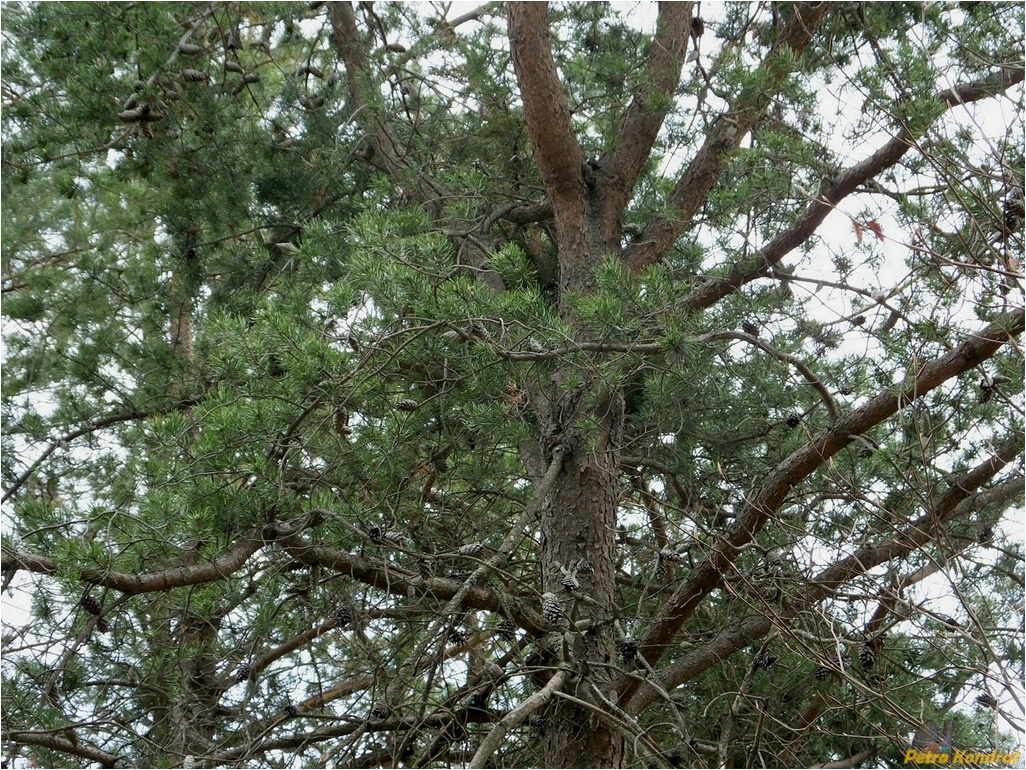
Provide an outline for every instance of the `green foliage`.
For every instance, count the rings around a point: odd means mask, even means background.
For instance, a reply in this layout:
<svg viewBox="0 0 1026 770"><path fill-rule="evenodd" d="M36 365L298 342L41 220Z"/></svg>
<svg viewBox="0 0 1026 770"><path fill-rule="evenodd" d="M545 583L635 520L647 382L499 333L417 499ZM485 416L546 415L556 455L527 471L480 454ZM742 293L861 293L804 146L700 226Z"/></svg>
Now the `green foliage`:
<svg viewBox="0 0 1026 770"><path fill-rule="evenodd" d="M1022 61L1021 4L834 3L804 53L777 44L797 8L779 3L708 8L700 55L686 62L677 89L650 97L651 110L673 106L623 210L610 218L624 252L590 254L586 287L560 285L571 258L539 173L499 5L452 29L439 6L359 4L355 11L367 71L346 69L327 5L37 4L4 7L2 170L4 576L15 596L4 642L5 757L39 766L116 762L128 766L182 766L190 755L209 765L466 766L496 721L539 689L556 665L538 609L545 580L575 566L547 562L544 522L557 516L538 490L558 448L580 479L612 466L612 490L583 489L582 499L616 499L616 527L607 527L617 587L599 631L637 641L652 632L684 582L708 574L653 670L631 658L566 662L571 672L613 671L623 686L659 676L659 697L638 710L625 765L801 766L839 761L872 749L862 765L895 762L921 723L956 720L965 746L1012 745L993 713L972 699L1005 686L1022 662L1023 545L1008 537L1017 469L1002 471L939 525L930 518L963 477L1022 429L1022 353L1012 344L855 435L836 426L875 398L893 404L930 363L1022 303L1022 227L1007 224L1022 178L1022 84L1001 96L1013 106L994 133L987 113L950 110L939 92ZM555 58L583 157L600 159L618 146L628 104L652 89L653 26L606 4L570 3L549 9ZM907 154L839 200L816 231L795 235L824 191L895 135L912 136ZM694 216L682 217L680 200L699 193L677 184L725 116L752 126L721 160ZM490 761L497 766L535 766L547 761L530 721L512 730ZM636 271L621 257L680 220L679 237L654 264ZM871 544L900 555L848 573L828 591L818 579ZM859 654L880 629L875 612L887 619L872 667ZM589 199L586 228L606 214L599 196ZM912 520L931 536L906 552ZM505 671L488 689L478 687L491 662ZM807 459L834 440L845 445L824 460ZM500 620L515 622L517 643L497 633ZM810 465L798 481L781 480L799 461ZM741 549L727 541L752 528ZM749 639L753 619L770 623Z"/></svg>

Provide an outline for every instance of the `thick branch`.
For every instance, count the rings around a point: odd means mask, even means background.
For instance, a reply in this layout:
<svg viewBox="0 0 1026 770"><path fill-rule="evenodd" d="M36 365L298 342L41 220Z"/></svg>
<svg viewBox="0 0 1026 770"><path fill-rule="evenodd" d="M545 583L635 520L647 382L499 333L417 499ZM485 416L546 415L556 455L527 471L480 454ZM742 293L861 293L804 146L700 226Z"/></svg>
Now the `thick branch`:
<svg viewBox="0 0 1026 770"><path fill-rule="evenodd" d="M524 105L526 122L534 149L535 158L543 181L553 204L558 225L562 209L568 206L582 206L585 193L582 172L584 156L574 134L569 109L552 53L548 16L548 4L544 2L513 2L508 7L508 28L513 63Z"/></svg>
<svg viewBox="0 0 1026 770"><path fill-rule="evenodd" d="M208 563L175 567L156 572L135 575L97 568L82 569L79 574L84 582L115 589L129 595L162 591L183 586L202 584L224 579L240 569L253 554L285 532L299 531L305 524L297 525L290 529L273 524L251 530L240 537L238 544L213 561ZM60 566L52 558L25 553L5 551L0 562L4 573L20 569L43 574L55 574Z"/></svg>
<svg viewBox="0 0 1026 770"><path fill-rule="evenodd" d="M508 26L512 60L524 106L525 119L537 166L553 208L559 259L560 290L585 288L591 284L595 253L591 254L588 221L588 185L585 180L585 166L583 152L574 134L569 109L551 49L547 2L517 2L509 4Z"/></svg>
<svg viewBox="0 0 1026 770"><path fill-rule="evenodd" d="M975 494L975 490L989 481L1023 452L1023 437L1015 436L1007 441L992 455L953 483L934 507L912 522L900 533L886 541L863 546L855 553L832 564L810 581L796 604L781 612L775 619L779 626L831 595L839 586L888 561L900 558L943 535L944 527L956 518L968 515L983 505L1005 500L1011 486L1022 487L1017 480L1001 483L996 488ZM761 638L771 630L774 619L764 613L754 613L722 631L707 644L665 668L659 675L659 689L670 690L699 675L707 669ZM626 707L630 713L637 713L658 697L659 690L642 684Z"/></svg>
<svg viewBox="0 0 1026 770"><path fill-rule="evenodd" d="M651 46L645 68L639 79L643 85L626 111L621 129L612 152L601 164L610 176L612 200L609 205L622 209L635 185L667 114L673 103L674 92L680 79L692 21L693 2L660 2L656 33Z"/></svg>
<svg viewBox="0 0 1026 770"><path fill-rule="evenodd" d="M435 191L427 192L422 186L425 182L416 178L403 154L399 140L392 128L379 119L373 97L373 81L368 70L366 53L360 40L352 5L348 2L332 2L329 6L329 17L332 28L331 41L345 67L349 94L349 104L357 121L367 131L372 150L371 161L387 172L392 179L403 187L405 192L425 204L432 203L429 209L438 218L441 214L441 198Z"/></svg>
<svg viewBox="0 0 1026 770"><path fill-rule="evenodd" d="M626 252L625 261L632 270L640 271L662 259L702 206L721 175L728 159L770 103L776 88L790 73L787 63L808 46L814 33L826 15L828 3L796 4L794 17L764 60L760 68L766 75L754 78L761 85L745 89L728 111L718 117L709 128L704 144L682 174L667 201L671 215L654 217L638 239Z"/></svg>
<svg viewBox="0 0 1026 770"><path fill-rule="evenodd" d="M972 492L1023 453L1024 445L1023 436L1017 435L998 448L995 453L951 486L941 497L937 504L918 518L900 535L885 542L863 547L850 556L823 570L814 580L809 590L809 597L816 599L823 598L852 578L890 560L901 557L922 546L934 538L943 524L956 516L962 509L975 510L975 505L964 506L972 497ZM996 492L999 498L1009 491L1003 484ZM1021 485L1017 480L1012 483L1021 491ZM984 493L983 503L992 495Z"/></svg>
<svg viewBox="0 0 1026 770"><path fill-rule="evenodd" d="M312 565L317 564L394 595L408 595L410 591L422 593L436 600L449 600L465 589L463 582L442 578L423 578L378 561L307 542L297 534L281 537L278 541L292 557L305 564ZM544 630L539 617L523 611L520 603L510 600L494 590L473 586L466 589L461 600L465 606L511 616L516 623L532 634L537 634Z"/></svg>
<svg viewBox="0 0 1026 770"><path fill-rule="evenodd" d="M688 311L696 311L709 307L751 281L767 276L775 265L809 238L839 202L870 180L892 166L916 144L916 137L907 131L903 131L866 159L837 175L807 207L804 213L787 229L776 236L756 257L754 263L740 264L725 278L703 284L685 301L684 306ZM938 93L938 98L952 107L992 97L1023 81L1025 69L1017 67L1004 67L997 72L981 80L956 86Z"/></svg>
<svg viewBox="0 0 1026 770"><path fill-rule="evenodd" d="M18 744L39 746L96 762L103 768L115 768L120 759L117 755L110 754L95 748L57 736L49 732L21 731L5 731L3 733L3 740Z"/></svg>
<svg viewBox="0 0 1026 770"><path fill-rule="evenodd" d="M703 598L720 583L724 571L737 555L741 547L752 540L782 503L790 490L859 436L945 382L975 367L994 354L1014 336L1022 333L1026 319L1023 309L1006 314L944 356L922 366L905 386L885 391L860 408L839 420L779 464L766 479L759 490L741 509L735 523L715 547L711 555L696 567L665 604L661 614L652 624L642 641L640 652L652 665L660 659L683 624ZM635 681L627 686L621 701L625 703L638 685Z"/></svg>

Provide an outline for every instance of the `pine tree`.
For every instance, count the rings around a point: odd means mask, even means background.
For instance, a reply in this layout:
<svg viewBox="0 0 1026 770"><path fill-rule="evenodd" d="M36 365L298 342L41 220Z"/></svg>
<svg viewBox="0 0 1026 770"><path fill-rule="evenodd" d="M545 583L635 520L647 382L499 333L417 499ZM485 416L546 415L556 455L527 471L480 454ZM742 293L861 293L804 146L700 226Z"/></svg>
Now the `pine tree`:
<svg viewBox="0 0 1026 770"><path fill-rule="evenodd" d="M3 514L5 759L40 766L787 766L898 763L924 726L957 722L957 748L1011 747L1004 706L1022 674L1023 552L1007 514L1022 507L1023 10L1020 4L735 3L714 9L679 2L624 13L605 4L488 3L457 17L438 4L36 4L5 7L3 75Z"/></svg>

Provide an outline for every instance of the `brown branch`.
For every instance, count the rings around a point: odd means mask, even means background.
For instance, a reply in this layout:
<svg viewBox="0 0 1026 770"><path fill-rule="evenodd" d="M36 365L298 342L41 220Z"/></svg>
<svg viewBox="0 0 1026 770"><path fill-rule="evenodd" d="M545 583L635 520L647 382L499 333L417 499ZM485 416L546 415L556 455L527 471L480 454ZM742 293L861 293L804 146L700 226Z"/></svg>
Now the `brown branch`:
<svg viewBox="0 0 1026 770"><path fill-rule="evenodd" d="M15 744L34 745L57 751L99 763L102 768L114 768L122 760L119 756L54 735L48 732L22 731L14 731L4 730L2 734L4 740Z"/></svg>
<svg viewBox="0 0 1026 770"><path fill-rule="evenodd" d="M986 483L1023 451L1023 437L1015 436L1004 444L991 456L959 478L931 510L909 524L903 532L883 542L864 546L853 555L844 558L824 569L808 583L798 603L774 618L762 613L754 613L722 631L706 645L660 671L658 683L661 689L670 690L691 679L769 633L776 619L778 627L808 608L832 594L839 586L887 561L900 558L942 535L944 526L953 520L968 515L984 505L1005 500L1011 485L1021 486L1017 480L1001 483L994 488L977 494L972 491ZM642 684L627 705L629 713L636 713L658 698L659 689Z"/></svg>
<svg viewBox="0 0 1026 770"><path fill-rule="evenodd" d="M371 162L386 171L393 180L402 187L404 192L425 204L432 203L429 209L437 217L441 215L441 196L434 190L425 190L420 186L421 182L412 174L410 165L402 154L400 141L391 127L379 119L375 105L376 98L371 96L374 84L368 69L366 52L360 40L352 4L343 1L329 3L329 19L332 27L331 41L345 68L349 93L349 105L357 122L367 131L371 149Z"/></svg>
<svg viewBox="0 0 1026 770"><path fill-rule="evenodd" d="M893 165L916 145L916 139L909 131L902 131L869 157L837 175L833 181L825 186L796 221L767 244L754 259L755 268L751 263L737 265L727 277L702 284L683 304L685 309L692 312L706 308L750 282L769 275L773 266L810 237L838 203L874 177ZM1023 81L1025 70L1021 67L1006 66L986 78L947 89L938 94L938 98L952 107L991 97Z"/></svg>
<svg viewBox="0 0 1026 770"><path fill-rule="evenodd" d="M782 351L756 337L741 332L725 331L721 331L700 335L699 341L704 342L722 339L736 339L758 347L783 362L789 364L798 370L806 380L819 394L825 405L831 420L839 420L840 413L827 388L805 363L798 358Z"/></svg>
<svg viewBox="0 0 1026 770"><path fill-rule="evenodd" d="M220 754L204 758L209 764L216 765L236 762L268 751L303 748L319 742L365 733L405 731L443 727L452 719L452 714L433 714L417 721L402 717L369 722L352 716L333 717L332 721L346 720L347 724L316 729L308 732L299 732L225 751ZM465 723L488 723L494 721L497 715L482 709L467 708L462 710L459 716Z"/></svg>
<svg viewBox="0 0 1026 770"><path fill-rule="evenodd" d="M853 577L888 561L901 557L922 546L934 538L942 525L958 515L961 510L973 511L978 506L970 505L972 492L1017 458L1024 450L1023 436L1017 435L1004 443L988 458L952 485L941 497L935 506L913 521L903 533L885 542L863 547L850 556L823 570L812 582L809 592L811 598L824 598ZM981 502L988 502L990 498L1004 499L1008 491L1008 485L1001 485L990 494L983 493ZM1021 483L1016 479L1013 483L1021 492Z"/></svg>
<svg viewBox="0 0 1026 770"><path fill-rule="evenodd" d="M397 134L381 115L377 105L376 84L368 65L367 53L360 39L352 4L344 1L330 2L328 14L331 25L331 42L345 68L349 93L349 103L354 119L366 131L370 145L368 161L384 171L410 197L417 201L437 220L445 219L445 202L456 197L418 171L415 165L408 160ZM465 237L457 239L458 250L475 270L477 277L486 285L498 291L504 290L504 285L499 274L487 267L488 249L475 239Z"/></svg>
<svg viewBox="0 0 1026 770"><path fill-rule="evenodd" d="M278 541L292 557L305 564L325 567L391 594L405 596L412 590L438 600L450 600L464 588L464 582L442 578L425 578L368 558L309 543L297 534L280 537ZM509 616L519 625L532 634L543 633L544 627L541 618L522 609L519 602L512 601L504 595L489 589L473 586L466 590L462 598L463 606L490 611Z"/></svg>
<svg viewBox="0 0 1026 770"><path fill-rule="evenodd" d="M863 750L843 759L826 763L820 766L823 770L828 769L844 770L850 768L855 768L860 766L880 753L880 749L874 746L870 746Z"/></svg>
<svg viewBox="0 0 1026 770"><path fill-rule="evenodd" d="M240 536L238 544L213 561L202 564L177 566L156 572L140 574L130 574L92 567L81 569L78 574L84 582L107 587L132 595L166 590L183 586L202 584L224 579L240 569L250 557L266 544L285 534L296 532L306 526L305 522L288 528L279 523L253 529ZM2 571L22 569L40 574L54 574L65 567L49 557L20 552L4 551L0 564Z"/></svg>
<svg viewBox="0 0 1026 770"><path fill-rule="evenodd" d="M549 680L543 688L528 698L515 708L502 717L481 743L469 765L472 768L483 768L491 755L497 750L508 733L522 723L532 714L544 706L562 686L568 677L568 670L560 669Z"/></svg>
<svg viewBox="0 0 1026 770"><path fill-rule="evenodd" d="M526 120L541 177L552 201L557 224L561 218L561 208L583 206L584 182L582 174L583 154L574 134L569 109L552 53L547 2L512 2L508 8L508 26L512 60L523 100Z"/></svg>
<svg viewBox="0 0 1026 770"><path fill-rule="evenodd" d="M795 15L759 68L766 73L765 79L757 78L761 84L757 87L745 89L735 102L710 125L704 143L678 180L667 201L667 207L672 214L653 217L640 236L626 251L624 258L630 270L640 271L661 260L701 208L722 173L728 159L770 103L775 89L790 73L787 63L808 46L814 33L827 13L828 2L795 5Z"/></svg>
<svg viewBox="0 0 1026 770"><path fill-rule="evenodd" d="M642 86L625 113L621 129L613 150L601 163L610 176L611 206L619 210L624 206L636 183L667 114L672 106L675 89L680 79L692 22L693 2L660 2L655 37L652 42L644 70L638 77Z"/></svg>
<svg viewBox="0 0 1026 770"><path fill-rule="evenodd" d="M1005 314L976 335L972 336L949 353L922 366L907 385L885 391L860 408L837 421L783 461L770 473L758 491L740 510L734 524L715 546L710 556L697 566L669 599L641 641L640 653L652 665L663 656L682 625L706 595L721 583L723 573L745 544L751 541L781 504L790 490L859 436L947 381L975 367L994 354L1013 337L1023 331L1026 315L1022 309ZM627 703L639 684L635 680L621 687L621 703Z"/></svg>

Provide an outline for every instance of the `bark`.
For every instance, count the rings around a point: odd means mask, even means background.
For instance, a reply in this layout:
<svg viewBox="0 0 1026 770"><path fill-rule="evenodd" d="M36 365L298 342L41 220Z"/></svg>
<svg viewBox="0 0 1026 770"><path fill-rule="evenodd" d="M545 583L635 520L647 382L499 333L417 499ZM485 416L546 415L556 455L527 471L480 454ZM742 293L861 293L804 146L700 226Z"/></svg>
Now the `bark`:
<svg viewBox="0 0 1026 770"><path fill-rule="evenodd" d="M605 720L597 720L594 711L605 712L602 697L615 702L613 666L617 649L613 621L615 586L615 539L624 416L622 392L614 386L594 400L585 397L583 388L568 388L566 373L559 370L531 390L542 433L541 451L546 463L557 450L566 455L541 516L542 548L542 592L563 596L572 630L576 621L588 624L587 633L566 632L560 654L572 671L565 691L583 694L594 709L566 698L555 698L549 707L542 737L544 764L550 767L619 767L624 759L624 737ZM559 265L559 304L562 314L572 318L571 293L593 291L595 270L605 255L619 253L621 199L609 194L614 176L595 162L587 163L572 128L570 113L552 52L546 3L512 3L508 12L510 47L535 158L554 212ZM648 151L638 149L644 135L661 121L639 109L630 121L632 140L622 149L626 157ZM580 587L569 592L561 582L568 572L576 574ZM637 173L626 159L620 185ZM586 433L580 426L591 420L597 427ZM665 79L673 79L672 62ZM593 688L600 696L591 700ZM663 13L664 38L667 14Z"/></svg>
<svg viewBox="0 0 1026 770"><path fill-rule="evenodd" d="M540 174L553 207L558 247L561 308L569 290L591 286L590 247L588 221L588 189L585 178L585 158L573 132L569 108L552 54L547 3L518 2L510 4L508 11L509 35L512 59L524 106L526 122Z"/></svg>

